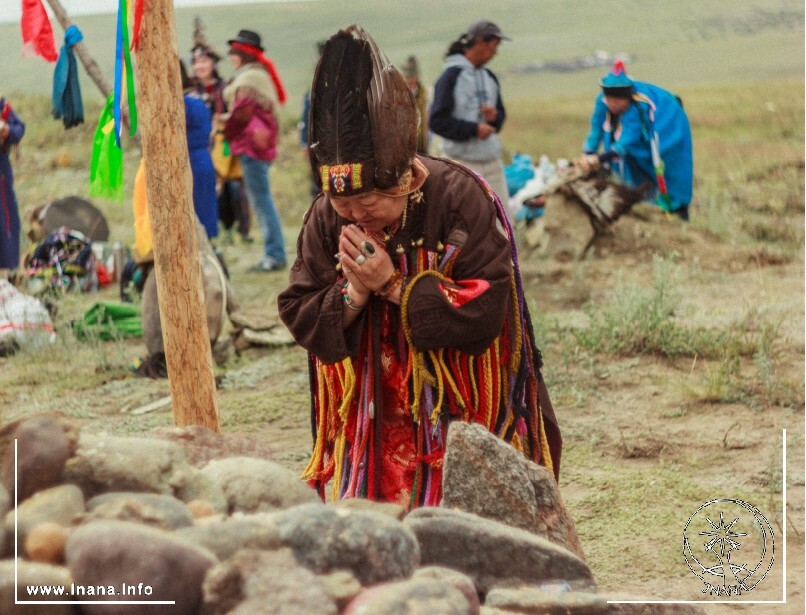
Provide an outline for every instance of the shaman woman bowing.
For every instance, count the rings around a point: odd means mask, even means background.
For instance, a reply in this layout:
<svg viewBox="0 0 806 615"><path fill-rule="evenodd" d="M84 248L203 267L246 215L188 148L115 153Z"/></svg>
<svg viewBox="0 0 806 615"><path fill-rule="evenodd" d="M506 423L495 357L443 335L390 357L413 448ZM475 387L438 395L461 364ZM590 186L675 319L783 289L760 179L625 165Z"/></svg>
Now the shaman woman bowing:
<svg viewBox="0 0 806 615"><path fill-rule="evenodd" d="M312 82L309 151L313 174L322 191L306 214L288 287L279 297L280 315L298 342L309 351L315 443L312 457L304 475L325 497L325 485L332 481L331 498L363 497L400 503L408 508L439 503L447 427L452 420L478 422L533 460L559 472L561 437L540 371L541 362L523 295L512 234L499 200L479 177L459 164L415 154L417 124L414 100L398 70L386 63L369 34L353 25L328 40Z"/></svg>

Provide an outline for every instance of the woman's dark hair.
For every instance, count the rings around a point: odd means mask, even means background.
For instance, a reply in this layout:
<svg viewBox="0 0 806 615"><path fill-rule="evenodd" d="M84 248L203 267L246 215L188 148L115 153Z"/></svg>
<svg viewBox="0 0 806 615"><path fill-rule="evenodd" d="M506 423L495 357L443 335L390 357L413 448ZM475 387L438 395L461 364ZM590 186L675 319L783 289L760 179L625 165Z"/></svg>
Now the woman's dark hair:
<svg viewBox="0 0 806 615"><path fill-rule="evenodd" d="M486 35L482 37L475 37L472 35L464 33L458 39L451 43L445 55L446 57L452 55L459 54L463 54L476 43L479 38L484 42L488 42L491 40L500 38L494 35Z"/></svg>
<svg viewBox="0 0 806 615"><path fill-rule="evenodd" d="M445 55L447 56L459 54L464 54L465 51L472 46L474 42L474 38L466 33L464 33L456 40L451 43Z"/></svg>

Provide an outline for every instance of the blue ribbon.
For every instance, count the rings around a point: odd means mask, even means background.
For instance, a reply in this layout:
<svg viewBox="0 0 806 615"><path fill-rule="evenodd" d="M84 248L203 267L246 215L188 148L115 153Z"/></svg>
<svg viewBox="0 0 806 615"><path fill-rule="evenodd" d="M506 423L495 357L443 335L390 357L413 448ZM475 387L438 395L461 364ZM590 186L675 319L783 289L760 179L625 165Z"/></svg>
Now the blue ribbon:
<svg viewBox="0 0 806 615"><path fill-rule="evenodd" d="M83 36L77 26L71 24L65 32L65 43L61 48L54 72L52 103L52 114L55 119L63 119L64 127L68 129L84 122L83 106L78 75L77 63L73 51L73 46L83 40Z"/></svg>

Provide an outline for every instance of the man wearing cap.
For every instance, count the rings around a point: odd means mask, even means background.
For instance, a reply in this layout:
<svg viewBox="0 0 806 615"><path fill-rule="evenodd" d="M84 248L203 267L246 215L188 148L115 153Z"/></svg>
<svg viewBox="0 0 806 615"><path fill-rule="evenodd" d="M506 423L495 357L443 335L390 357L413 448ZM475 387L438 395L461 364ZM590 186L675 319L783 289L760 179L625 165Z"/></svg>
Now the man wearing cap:
<svg viewBox="0 0 806 615"><path fill-rule="evenodd" d="M436 83L429 121L431 131L443 138L443 153L448 157L463 164L483 177L501 199L505 201L509 198L502 162L502 145L498 136L506 117L497 77L485 66L495 55L501 40L510 40L495 23L485 20L472 23L465 33L449 47L443 71Z"/></svg>
<svg viewBox="0 0 806 615"><path fill-rule="evenodd" d="M576 162L586 169L596 168L603 162L608 162L625 183L635 187L651 181L653 188L646 197L655 200L659 206L685 220L689 219L688 206L692 197L693 165L691 129L680 99L666 90L652 84L632 80L626 73L623 63L619 60L600 82L602 92L597 98L591 120L591 128L583 147L585 155ZM602 144L604 152L596 154Z"/></svg>

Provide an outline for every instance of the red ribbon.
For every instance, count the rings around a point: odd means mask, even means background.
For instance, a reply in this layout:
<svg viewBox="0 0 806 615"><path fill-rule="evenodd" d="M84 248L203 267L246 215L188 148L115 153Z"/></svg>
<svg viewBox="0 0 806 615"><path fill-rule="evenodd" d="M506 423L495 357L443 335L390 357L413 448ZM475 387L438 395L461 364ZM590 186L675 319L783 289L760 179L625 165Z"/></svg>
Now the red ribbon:
<svg viewBox="0 0 806 615"><path fill-rule="evenodd" d="M22 0L21 30L23 42L23 53L39 55L49 62L55 62L58 57L55 46L53 31L48 17L41 0Z"/></svg>
<svg viewBox="0 0 806 615"><path fill-rule="evenodd" d="M133 34L130 49L137 51L139 48L139 38L143 13L143 0L135 0L134 13L134 19Z"/></svg>
<svg viewBox="0 0 806 615"><path fill-rule="evenodd" d="M260 63L267 69L274 85L280 103L284 104L287 98L286 90L273 63L259 48L239 42L233 41L230 45L230 47L248 54L255 56Z"/></svg>

